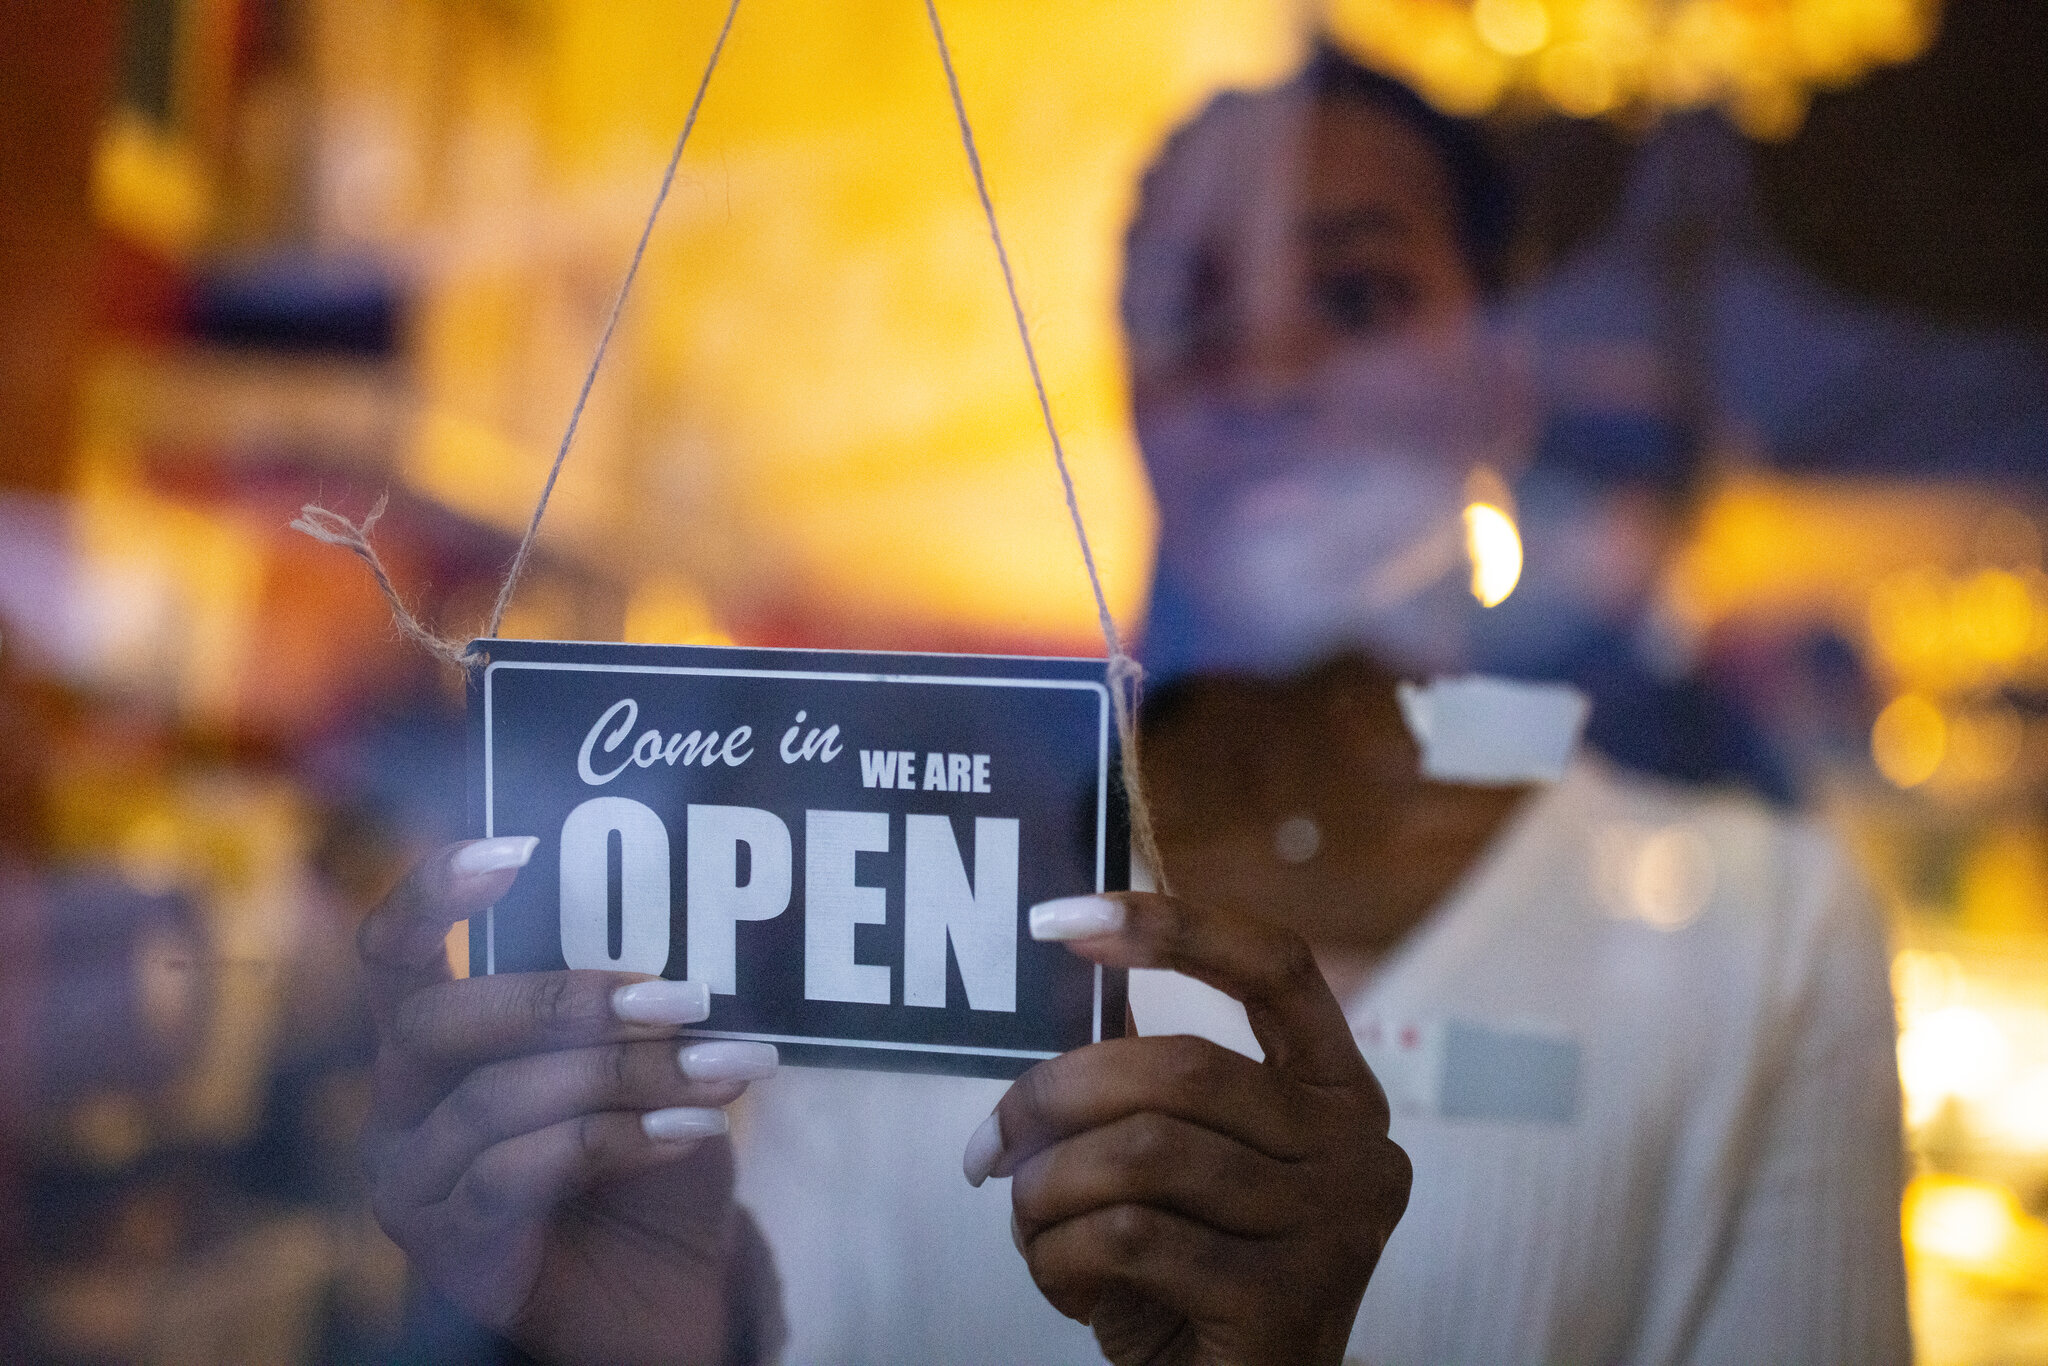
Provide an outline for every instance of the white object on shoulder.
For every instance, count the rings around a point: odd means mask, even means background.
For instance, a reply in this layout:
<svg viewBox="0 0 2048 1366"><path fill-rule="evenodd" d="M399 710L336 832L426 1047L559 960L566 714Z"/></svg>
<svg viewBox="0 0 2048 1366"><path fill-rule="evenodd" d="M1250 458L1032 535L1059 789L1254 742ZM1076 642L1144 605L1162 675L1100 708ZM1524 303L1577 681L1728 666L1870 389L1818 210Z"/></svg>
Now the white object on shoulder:
<svg viewBox="0 0 2048 1366"><path fill-rule="evenodd" d="M1421 772L1430 779L1479 785L1556 782L1564 776L1591 707L1584 693L1565 683L1523 683L1479 674L1456 678L1436 678L1423 688L1407 682L1397 683L1397 698L1407 727L1421 749Z"/></svg>

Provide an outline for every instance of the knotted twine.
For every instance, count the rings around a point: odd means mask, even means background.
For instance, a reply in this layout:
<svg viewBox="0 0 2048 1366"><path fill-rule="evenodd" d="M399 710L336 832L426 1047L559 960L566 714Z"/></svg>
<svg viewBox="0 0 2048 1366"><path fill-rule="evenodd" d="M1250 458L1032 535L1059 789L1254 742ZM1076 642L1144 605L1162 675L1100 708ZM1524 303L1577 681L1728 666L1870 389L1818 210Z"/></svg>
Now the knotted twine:
<svg viewBox="0 0 2048 1366"><path fill-rule="evenodd" d="M1128 804L1135 850L1164 891L1166 878L1141 777L1136 719L1143 678L1143 667L1126 650L1109 608L1055 418L935 0L924 0L967 161L995 252L1092 594L1106 651L1105 679L1118 734L1120 775ZM496 638L572 444L589 398L735 20L741 0L731 0L583 380L541 493L500 588L483 639ZM366 564L389 605L399 633L438 658L467 670L487 662L482 651L439 635L421 621L404 602L369 537L387 507L388 497L380 497L360 523L311 502L290 525L317 540L349 550Z"/></svg>

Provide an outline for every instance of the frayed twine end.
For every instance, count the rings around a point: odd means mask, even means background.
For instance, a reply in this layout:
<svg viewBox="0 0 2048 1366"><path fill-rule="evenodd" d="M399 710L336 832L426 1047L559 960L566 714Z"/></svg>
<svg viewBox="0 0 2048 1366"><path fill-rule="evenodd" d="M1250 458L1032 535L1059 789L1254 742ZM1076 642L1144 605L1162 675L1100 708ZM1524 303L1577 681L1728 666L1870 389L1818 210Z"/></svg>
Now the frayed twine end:
<svg viewBox="0 0 2048 1366"><path fill-rule="evenodd" d="M403 600L368 537L388 508L388 495L381 495L359 524L319 504L305 504L289 527L319 541L351 551L368 566L392 613L393 623L402 635L442 661L466 669L480 667L486 660L481 652L441 636L422 623Z"/></svg>

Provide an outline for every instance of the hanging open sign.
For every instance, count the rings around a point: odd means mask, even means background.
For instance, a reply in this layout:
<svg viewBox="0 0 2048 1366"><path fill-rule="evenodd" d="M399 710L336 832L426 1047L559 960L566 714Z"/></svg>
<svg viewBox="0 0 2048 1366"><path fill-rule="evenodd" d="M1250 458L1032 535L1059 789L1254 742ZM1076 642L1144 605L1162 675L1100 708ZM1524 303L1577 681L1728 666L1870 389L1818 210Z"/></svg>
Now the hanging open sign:
<svg viewBox="0 0 2048 1366"><path fill-rule="evenodd" d="M712 1014L692 1035L773 1042L791 1063L1013 1078L1038 1060L1124 1031L1125 977L1027 935L1025 910L1046 898L1128 887L1129 840L1111 710L1100 661L483 640L489 663L470 674L471 802L479 835L537 835L535 857L505 899L471 923L471 967L483 973L602 967L707 982Z"/></svg>

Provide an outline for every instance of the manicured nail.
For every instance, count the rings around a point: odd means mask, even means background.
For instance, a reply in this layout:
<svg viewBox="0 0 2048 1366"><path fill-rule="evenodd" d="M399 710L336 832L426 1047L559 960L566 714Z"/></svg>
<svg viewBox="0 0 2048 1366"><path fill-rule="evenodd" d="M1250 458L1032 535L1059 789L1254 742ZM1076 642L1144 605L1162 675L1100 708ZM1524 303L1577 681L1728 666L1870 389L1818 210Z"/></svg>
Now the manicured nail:
<svg viewBox="0 0 2048 1366"><path fill-rule="evenodd" d="M716 1041L689 1045L679 1050L678 1063L683 1074L688 1080L700 1082L728 1082L761 1080L773 1076L779 1067L779 1051L772 1045L755 1042L733 1041Z"/></svg>
<svg viewBox="0 0 2048 1366"><path fill-rule="evenodd" d="M719 1136L728 1132L728 1119L723 1109L688 1107L674 1107L642 1113L641 1124L645 1135L652 1140L664 1142L690 1141Z"/></svg>
<svg viewBox="0 0 2048 1366"><path fill-rule="evenodd" d="M992 1112L971 1135L963 1154L963 1173L971 1186L979 1188L993 1172L1002 1155L1003 1143L998 1113Z"/></svg>
<svg viewBox="0 0 2048 1366"><path fill-rule="evenodd" d="M707 984L695 981L654 980L622 986L612 993L612 1005L615 1016L624 1023L647 1025L678 1025L700 1022L710 1014L710 992Z"/></svg>
<svg viewBox="0 0 2048 1366"><path fill-rule="evenodd" d="M451 867L457 875L476 876L524 867L530 860L538 844L537 836L507 836L469 842L457 850L451 860Z"/></svg>
<svg viewBox="0 0 2048 1366"><path fill-rule="evenodd" d="M1033 906L1029 913L1030 934L1035 941L1062 941L1083 939L1120 931L1125 926L1125 909L1119 901L1100 896L1073 896L1046 901Z"/></svg>

